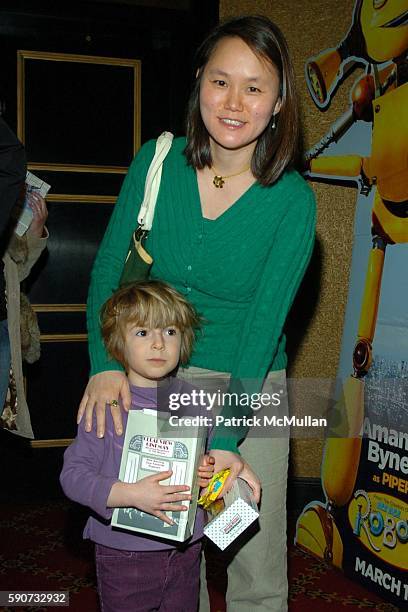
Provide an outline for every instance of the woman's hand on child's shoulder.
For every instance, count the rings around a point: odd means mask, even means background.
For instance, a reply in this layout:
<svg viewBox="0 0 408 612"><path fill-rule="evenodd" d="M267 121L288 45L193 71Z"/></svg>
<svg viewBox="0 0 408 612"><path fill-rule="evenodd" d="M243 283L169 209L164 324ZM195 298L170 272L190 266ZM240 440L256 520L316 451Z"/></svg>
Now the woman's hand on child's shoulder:
<svg viewBox="0 0 408 612"><path fill-rule="evenodd" d="M123 432L123 427L120 407L118 401L120 399L125 410L129 410L131 403L131 398L128 380L124 372L114 370L97 373L89 379L89 380L79 407L77 417L78 425L85 414L85 431L90 432L92 428L93 411L96 410L97 430L97 437L102 438L105 432L105 413L107 403L110 407L116 434L121 435Z"/></svg>

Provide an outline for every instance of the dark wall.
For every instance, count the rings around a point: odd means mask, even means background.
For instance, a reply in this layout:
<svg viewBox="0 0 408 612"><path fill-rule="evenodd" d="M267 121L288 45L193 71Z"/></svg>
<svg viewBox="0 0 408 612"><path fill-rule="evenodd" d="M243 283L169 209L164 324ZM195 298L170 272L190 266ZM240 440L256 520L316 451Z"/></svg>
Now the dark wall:
<svg viewBox="0 0 408 612"><path fill-rule="evenodd" d="M3 115L12 127L16 127L16 49L24 49L141 59L142 63L142 142L167 129L178 134L183 132L183 121L185 105L192 77L191 68L194 50L203 36L218 20L218 0L190 1L190 10L175 10L93 2L57 2L29 0L2 0L0 9L1 99L3 106Z"/></svg>

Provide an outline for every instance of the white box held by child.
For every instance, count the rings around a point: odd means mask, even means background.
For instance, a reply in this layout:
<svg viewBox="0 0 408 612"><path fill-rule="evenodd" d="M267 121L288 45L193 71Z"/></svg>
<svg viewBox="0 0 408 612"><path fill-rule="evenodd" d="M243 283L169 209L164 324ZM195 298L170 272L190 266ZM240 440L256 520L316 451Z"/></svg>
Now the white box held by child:
<svg viewBox="0 0 408 612"><path fill-rule="evenodd" d="M258 518L259 514L257 505L253 497L252 490L246 481L238 477L231 489L222 499L217 499L207 510L208 514L211 519L204 528L204 534L210 539L222 550L228 546L248 527Z"/></svg>
<svg viewBox="0 0 408 612"><path fill-rule="evenodd" d="M184 484L190 486L192 501L182 501L188 510L181 512L165 512L175 522L172 526L152 515L134 508L116 508L113 513L111 522L112 526L149 535L181 542L186 540L193 534L199 488L197 480L197 472L200 459L204 453L205 433L202 429L189 427L185 429L178 427L176 436L173 428L169 427L168 418L153 411L132 410L129 412L122 454L119 477L122 482L133 483L153 474L169 470L173 472L170 478L160 483L164 485L173 485Z"/></svg>

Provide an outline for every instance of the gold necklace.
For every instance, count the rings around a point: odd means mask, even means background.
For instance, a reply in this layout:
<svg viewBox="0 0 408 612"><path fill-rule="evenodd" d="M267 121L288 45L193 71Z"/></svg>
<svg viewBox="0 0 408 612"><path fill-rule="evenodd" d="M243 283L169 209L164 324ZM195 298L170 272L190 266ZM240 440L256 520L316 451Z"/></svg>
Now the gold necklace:
<svg viewBox="0 0 408 612"><path fill-rule="evenodd" d="M212 165L211 170L214 174L213 183L216 188L223 188L223 187L225 183L225 179L228 179L242 174L246 172L250 169L250 166L245 167L244 169L236 173L230 175L222 176L218 174L217 173L214 167Z"/></svg>

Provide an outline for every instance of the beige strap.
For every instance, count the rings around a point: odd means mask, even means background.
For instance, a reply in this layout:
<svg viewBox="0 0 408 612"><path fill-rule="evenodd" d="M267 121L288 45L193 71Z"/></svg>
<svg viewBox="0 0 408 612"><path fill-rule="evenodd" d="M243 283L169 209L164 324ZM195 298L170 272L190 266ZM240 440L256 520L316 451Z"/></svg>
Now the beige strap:
<svg viewBox="0 0 408 612"><path fill-rule="evenodd" d="M146 231L150 230L153 224L154 212L161 181L162 167L163 162L171 147L173 139L173 134L169 132L163 132L157 140L155 154L150 165L146 178L144 194L144 198L139 211L138 220L139 227Z"/></svg>

